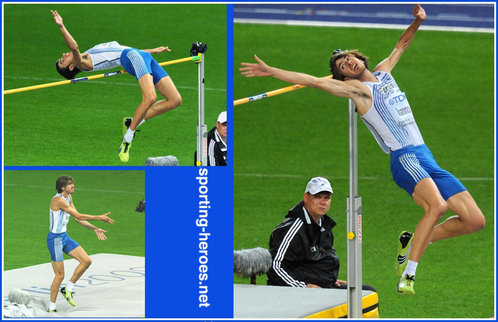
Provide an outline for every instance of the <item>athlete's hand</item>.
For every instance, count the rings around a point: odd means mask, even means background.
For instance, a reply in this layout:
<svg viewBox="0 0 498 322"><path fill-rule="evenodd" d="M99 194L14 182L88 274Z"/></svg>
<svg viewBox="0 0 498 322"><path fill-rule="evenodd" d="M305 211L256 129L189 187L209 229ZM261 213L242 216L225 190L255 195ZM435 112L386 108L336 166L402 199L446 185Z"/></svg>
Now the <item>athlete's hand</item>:
<svg viewBox="0 0 498 322"><path fill-rule="evenodd" d="M51 10L51 12L53 16L54 21L59 27L63 27L63 20L61 16L59 15L57 11L55 11Z"/></svg>
<svg viewBox="0 0 498 322"><path fill-rule="evenodd" d="M271 76L270 67L256 56L255 54L254 57L257 62L258 63L241 63L241 65L246 67L244 67L239 69L241 72L241 74L247 77L260 77Z"/></svg>
<svg viewBox="0 0 498 322"><path fill-rule="evenodd" d="M106 231L104 230L99 228L95 228L94 231L96 234L99 240L106 240L107 238L104 233L108 231Z"/></svg>
<svg viewBox="0 0 498 322"><path fill-rule="evenodd" d="M425 11L419 4L415 4L413 11L413 16L417 19L421 21L423 21L426 19L426 15Z"/></svg>
<svg viewBox="0 0 498 322"><path fill-rule="evenodd" d="M156 53L161 53L167 51L167 52L171 52L171 51L168 46L164 47L166 46L161 46L156 48L155 49Z"/></svg>
<svg viewBox="0 0 498 322"><path fill-rule="evenodd" d="M102 215L100 215L101 221L103 221L107 223L112 224L114 223L114 220L113 220L107 216L111 213L109 212L107 213L106 213Z"/></svg>

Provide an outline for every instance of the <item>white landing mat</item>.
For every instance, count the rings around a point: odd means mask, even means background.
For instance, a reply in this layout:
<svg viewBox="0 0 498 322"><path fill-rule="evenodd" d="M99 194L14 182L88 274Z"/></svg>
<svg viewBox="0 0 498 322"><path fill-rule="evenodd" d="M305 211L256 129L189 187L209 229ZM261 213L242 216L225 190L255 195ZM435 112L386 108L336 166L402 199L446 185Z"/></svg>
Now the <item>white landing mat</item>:
<svg viewBox="0 0 498 322"><path fill-rule="evenodd" d="M240 284L234 284L234 318L253 319L293 319L304 318L310 315L336 307L343 304L347 303L347 290L343 289L302 288L291 287L259 285ZM373 292L362 290L362 297Z"/></svg>
<svg viewBox="0 0 498 322"><path fill-rule="evenodd" d="M51 263L42 264L3 272L3 317L8 311L8 293L14 289L20 289L24 292L30 294L32 299L27 308L36 317L144 317L145 313L145 257L111 254L96 254L90 255L93 263L76 284L74 289L76 306L70 306L59 292L57 298L57 313L48 313L47 311L50 295L50 288L54 275ZM61 287L65 284L72 274L78 263L75 259L64 260L65 272L65 277Z"/></svg>

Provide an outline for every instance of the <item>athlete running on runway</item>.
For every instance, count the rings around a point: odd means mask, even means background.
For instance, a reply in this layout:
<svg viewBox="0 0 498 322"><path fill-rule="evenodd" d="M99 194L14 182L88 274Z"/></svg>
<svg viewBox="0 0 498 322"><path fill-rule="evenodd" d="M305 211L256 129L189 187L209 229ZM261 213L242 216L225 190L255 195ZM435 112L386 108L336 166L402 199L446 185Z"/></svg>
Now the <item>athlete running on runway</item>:
<svg viewBox="0 0 498 322"><path fill-rule="evenodd" d="M110 69L121 65L127 72L136 77L142 93L142 100L136 109L133 118L125 118L123 126L125 134L118 153L120 160L126 163L129 159L129 152L135 131L142 123L149 119L178 107L182 102L182 98L170 77L151 55L171 50L167 47L159 47L152 49L145 49L141 50L121 45L115 41L97 45L81 54L76 42L64 25L62 17L55 11L51 11L55 22L59 26L67 46L71 51L63 54L56 62L56 70L67 79L72 79L81 71L88 72L92 71ZM166 99L157 101L156 89Z"/></svg>
<svg viewBox="0 0 498 322"><path fill-rule="evenodd" d="M415 202L424 209L424 214L417 225L414 235L404 231L400 236L401 244L398 259L398 273L402 275L397 290L402 294L411 296L415 294L414 283L416 268L421 257L429 243L440 240L478 231L485 226L485 218L470 194L457 178L439 167L423 140L405 95L399 88L394 79L391 72L412 41L419 27L426 17L424 9L419 5L415 5L413 12L415 19L401 36L391 54L374 68L372 73L368 68L368 59L357 51L335 51L330 60L330 69L334 79L314 77L306 74L288 71L269 66L255 56L257 63L242 63L244 67L240 69L246 77L258 77L271 76L289 82L323 90L336 96L349 98L355 103L357 110L383 150L391 156L391 168L394 181L409 193ZM447 218L442 224L437 224L448 208L457 215ZM408 256L408 261L403 260L404 256Z"/></svg>
<svg viewBox="0 0 498 322"><path fill-rule="evenodd" d="M110 212L97 216L93 215L81 214L75 208L72 198L72 194L74 191L74 181L72 177L66 176L59 176L56 181L56 188L58 192L51 200L50 207L50 226L47 238L47 246L50 252L52 266L55 276L51 286L49 312L57 312L56 307L56 300L59 289L65 275L64 271L63 252L77 260L79 264L65 286L59 290L71 306L75 306L73 289L74 285L92 263L91 259L80 245L69 237L67 233L67 224L71 215L81 225L95 232L99 240L103 240L107 239L105 235L106 231L95 226L88 222L88 220L97 220L106 222L110 224L115 222L107 216Z"/></svg>

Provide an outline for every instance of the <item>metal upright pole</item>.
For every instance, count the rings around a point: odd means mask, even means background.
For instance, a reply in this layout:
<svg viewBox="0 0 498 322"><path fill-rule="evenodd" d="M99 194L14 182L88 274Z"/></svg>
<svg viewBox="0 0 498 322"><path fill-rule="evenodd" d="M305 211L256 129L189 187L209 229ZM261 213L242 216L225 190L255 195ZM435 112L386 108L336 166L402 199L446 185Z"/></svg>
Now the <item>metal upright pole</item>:
<svg viewBox="0 0 498 322"><path fill-rule="evenodd" d="M201 58L199 63L198 61L198 115L197 138L197 165L207 166L207 126L205 125L204 114L204 70L205 54L200 52Z"/></svg>
<svg viewBox="0 0 498 322"><path fill-rule="evenodd" d="M362 257L361 246L362 238L361 215L361 198L358 194L357 139L357 114L355 104L349 99L349 191L349 195L347 199L347 229L348 249L347 256L348 278L348 318L362 318Z"/></svg>

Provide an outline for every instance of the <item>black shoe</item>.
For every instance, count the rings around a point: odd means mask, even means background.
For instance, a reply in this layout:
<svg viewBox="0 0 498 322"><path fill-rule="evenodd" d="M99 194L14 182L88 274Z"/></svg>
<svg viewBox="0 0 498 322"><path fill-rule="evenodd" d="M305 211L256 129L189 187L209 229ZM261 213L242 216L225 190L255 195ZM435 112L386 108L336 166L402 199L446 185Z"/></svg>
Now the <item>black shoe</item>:
<svg viewBox="0 0 498 322"><path fill-rule="evenodd" d="M135 210L137 212L144 212L145 210L145 200L143 199L141 200L140 200Z"/></svg>

